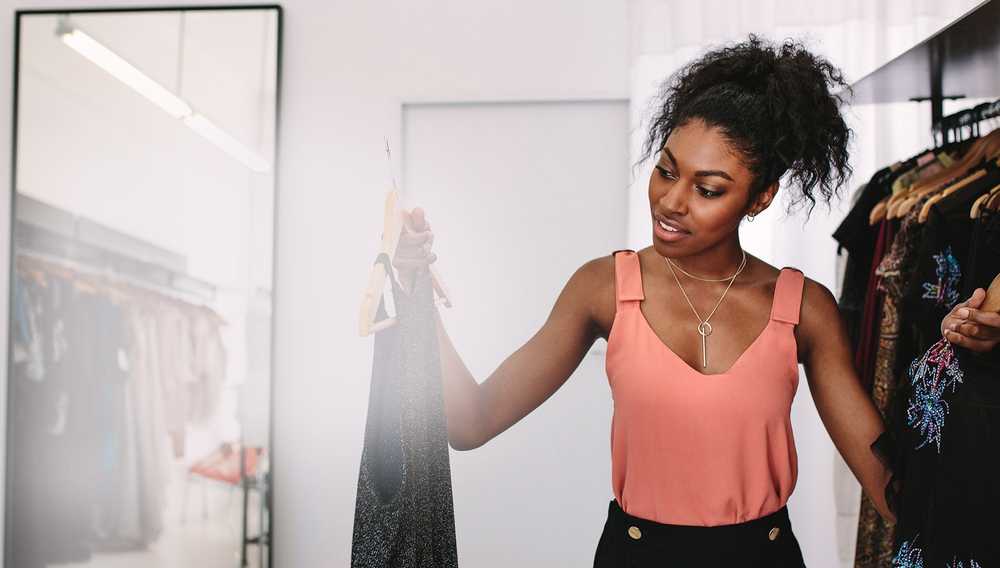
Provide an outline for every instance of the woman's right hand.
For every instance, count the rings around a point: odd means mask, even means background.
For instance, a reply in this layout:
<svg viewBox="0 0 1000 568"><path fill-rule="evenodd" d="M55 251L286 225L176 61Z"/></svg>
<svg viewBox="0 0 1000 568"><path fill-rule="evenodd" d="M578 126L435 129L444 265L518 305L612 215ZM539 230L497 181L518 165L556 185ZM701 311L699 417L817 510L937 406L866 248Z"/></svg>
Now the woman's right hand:
<svg viewBox="0 0 1000 568"><path fill-rule="evenodd" d="M942 320L941 329L943 336L950 342L976 352L987 352L995 348L1000 342L1000 316L997 312L980 309L986 298L986 290L982 288L977 288L969 299L954 306L950 313Z"/></svg>
<svg viewBox="0 0 1000 568"><path fill-rule="evenodd" d="M401 284L408 293L412 288L413 280L420 271L425 269L438 258L436 254L431 251L434 237L424 212L420 207L416 207L409 211L403 211L404 222L403 227L393 260Z"/></svg>

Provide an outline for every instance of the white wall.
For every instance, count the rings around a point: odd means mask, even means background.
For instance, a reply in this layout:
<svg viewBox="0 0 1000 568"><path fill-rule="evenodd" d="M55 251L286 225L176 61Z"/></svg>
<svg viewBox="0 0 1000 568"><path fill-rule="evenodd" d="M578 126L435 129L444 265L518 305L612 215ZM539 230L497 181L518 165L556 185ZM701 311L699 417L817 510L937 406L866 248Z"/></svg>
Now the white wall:
<svg viewBox="0 0 1000 568"><path fill-rule="evenodd" d="M442 310L442 318L458 351L474 376L482 380L541 327L571 273L585 262L621 247L625 237L627 162L627 101L478 104L406 105L403 150L404 191L411 202L424 206L436 235L434 246L442 261L439 273L449 289L455 307ZM589 566L604 523L611 492L609 439L612 403L604 366L605 341L598 341L563 387L533 413L476 451L450 453L459 564L484 568L506 568L512 566ZM336 481L349 486L358 473L349 469L349 478ZM358 445L353 437L342 443Z"/></svg>
<svg viewBox="0 0 1000 568"><path fill-rule="evenodd" d="M274 456L276 483L276 563L281 567L345 566L350 546L355 487L330 483L357 471L359 446L334 443L340 439L361 440L371 364L370 339L356 336L357 309L377 243L385 183L384 135L400 141L402 102L421 100L563 100L628 98L627 23L625 1L587 5L565 0L476 3L454 1L430 3L297 0L285 2L279 185L277 198ZM0 132L10 132L12 40L0 41ZM40 0L0 1L0 30L13 30L13 9L57 7ZM0 200L0 239L8 240L8 200ZM92 7L93 0L64 0L58 7ZM1 136L0 156L10 156L10 138ZM0 179L9 179L9 160L0 158ZM118 0L115 6L148 5L144 0Z"/></svg>

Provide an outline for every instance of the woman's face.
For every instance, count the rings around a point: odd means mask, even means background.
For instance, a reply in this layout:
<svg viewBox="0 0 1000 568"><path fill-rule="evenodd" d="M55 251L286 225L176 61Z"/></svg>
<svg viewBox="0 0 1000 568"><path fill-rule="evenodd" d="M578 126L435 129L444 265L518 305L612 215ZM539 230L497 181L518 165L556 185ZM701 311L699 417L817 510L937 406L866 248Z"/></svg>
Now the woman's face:
<svg viewBox="0 0 1000 568"><path fill-rule="evenodd" d="M654 246L663 256L680 257L698 253L732 236L737 229L742 218L748 211L758 212L768 205L778 185L767 188L752 207L748 206L749 194L753 176L718 128L708 126L702 121L694 119L673 130L660 152L649 182L649 196L653 224Z"/></svg>

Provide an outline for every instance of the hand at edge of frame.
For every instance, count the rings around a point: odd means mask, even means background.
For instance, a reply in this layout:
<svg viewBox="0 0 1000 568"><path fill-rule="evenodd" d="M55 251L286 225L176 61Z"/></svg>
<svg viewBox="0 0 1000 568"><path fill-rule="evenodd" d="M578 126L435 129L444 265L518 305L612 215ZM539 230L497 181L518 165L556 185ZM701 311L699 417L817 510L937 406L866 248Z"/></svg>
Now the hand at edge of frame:
<svg viewBox="0 0 1000 568"><path fill-rule="evenodd" d="M961 346L975 352L987 352L995 348L1000 341L1000 313L978 309L984 302L986 295L985 289L977 288L969 299L954 306L949 314L942 320L941 327L942 334L950 343Z"/></svg>

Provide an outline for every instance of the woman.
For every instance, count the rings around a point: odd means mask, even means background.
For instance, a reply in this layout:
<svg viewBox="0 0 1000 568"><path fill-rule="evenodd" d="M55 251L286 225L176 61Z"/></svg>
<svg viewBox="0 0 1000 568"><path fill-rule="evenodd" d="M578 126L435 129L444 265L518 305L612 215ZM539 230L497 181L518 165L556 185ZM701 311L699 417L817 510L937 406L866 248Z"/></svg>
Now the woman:
<svg viewBox="0 0 1000 568"><path fill-rule="evenodd" d="M594 559L594 567L627 566L803 566L803 560L784 507L798 474L789 412L798 381L798 363L804 365L814 401L828 433L882 516L893 519L884 495L890 474L869 447L884 430L882 419L856 376L845 328L831 292L793 268L778 269L742 250L738 229L772 204L783 177L795 192L791 203L830 201L850 173L847 147L850 136L831 88L847 86L837 68L791 41L775 47L753 36L746 42L707 53L667 81L644 147L645 158L658 149L658 159L647 188L654 244L637 252L621 251L586 262L569 279L542 328L480 384L467 369L438 321L450 446L460 451L480 447L535 409L565 382L598 337L607 339L607 369L615 406L612 428L612 476L614 497ZM394 261L404 282L437 257L431 252L431 228L417 208ZM952 333L966 333L959 321L947 321ZM994 328L980 324L976 337Z"/></svg>

